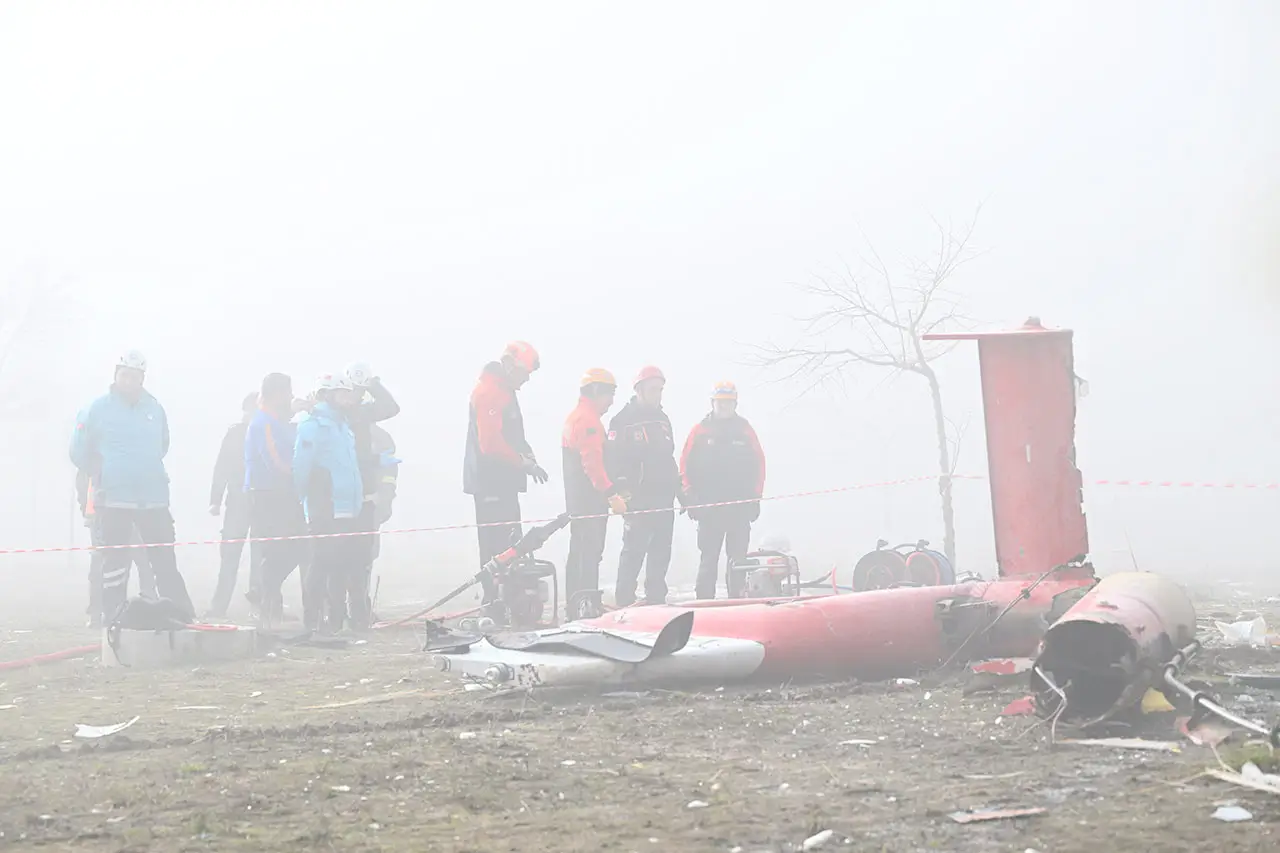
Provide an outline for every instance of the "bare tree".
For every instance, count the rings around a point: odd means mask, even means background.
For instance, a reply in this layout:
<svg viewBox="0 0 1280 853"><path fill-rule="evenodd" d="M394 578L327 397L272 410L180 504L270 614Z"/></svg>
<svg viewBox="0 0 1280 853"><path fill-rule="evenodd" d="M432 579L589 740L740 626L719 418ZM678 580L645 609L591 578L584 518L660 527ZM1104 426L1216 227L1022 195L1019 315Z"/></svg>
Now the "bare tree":
<svg viewBox="0 0 1280 853"><path fill-rule="evenodd" d="M929 387L938 448L939 487L944 535L944 553L954 566L956 560L952 481L964 428L953 425L946 417L939 380L931 364L950 347L928 343L924 336L965 324L961 301L947 285L958 268L976 256L970 241L977 222L977 214L959 231L934 219L938 245L927 259L908 260L901 275L895 276L863 233L867 251L856 268L847 265L838 275L820 276L799 288L821 305L811 314L796 318L803 328L795 344L784 346L773 344L757 346L756 364L782 370L782 380L806 379L805 392L824 384L842 385L851 371L872 368L890 371L890 375L913 374L922 377Z"/></svg>

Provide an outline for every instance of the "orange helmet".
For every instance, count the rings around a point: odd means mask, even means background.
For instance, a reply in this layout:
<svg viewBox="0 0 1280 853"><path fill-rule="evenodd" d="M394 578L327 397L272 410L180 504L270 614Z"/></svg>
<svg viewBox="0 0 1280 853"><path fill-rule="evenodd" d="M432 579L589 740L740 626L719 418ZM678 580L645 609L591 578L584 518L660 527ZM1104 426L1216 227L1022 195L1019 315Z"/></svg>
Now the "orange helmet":
<svg viewBox="0 0 1280 853"><path fill-rule="evenodd" d="M711 397L712 400L731 400L736 401L738 398L738 391L735 384L729 381L719 381L714 387L713 393Z"/></svg>
<svg viewBox="0 0 1280 853"><path fill-rule="evenodd" d="M503 358L510 358L519 366L529 373L536 371L540 366L540 361L537 351L529 344L522 341L515 341L508 344L503 352Z"/></svg>
<svg viewBox="0 0 1280 853"><path fill-rule="evenodd" d="M617 384L616 380L613 374L607 370L600 368L591 368L586 371L582 377L579 387L584 389L592 385L604 385L616 388Z"/></svg>
<svg viewBox="0 0 1280 853"><path fill-rule="evenodd" d="M651 379L657 379L661 381L665 384L665 376L659 367L651 365L642 368L637 375L633 383L633 387L638 387L641 383Z"/></svg>

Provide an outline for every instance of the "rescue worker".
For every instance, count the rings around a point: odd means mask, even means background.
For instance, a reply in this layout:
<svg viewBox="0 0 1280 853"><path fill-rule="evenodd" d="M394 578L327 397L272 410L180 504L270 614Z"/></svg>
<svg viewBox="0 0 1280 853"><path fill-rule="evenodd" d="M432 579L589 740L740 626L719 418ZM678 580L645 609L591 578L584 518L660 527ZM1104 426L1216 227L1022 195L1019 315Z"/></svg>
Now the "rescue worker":
<svg viewBox="0 0 1280 853"><path fill-rule="evenodd" d="M317 600L327 598L319 623L320 633L332 634L341 629L342 602L336 593L349 588L351 573L363 571L368 546L358 534L363 530L361 516L364 494L355 439L350 420L352 411L359 405L359 396L346 376L324 375L317 382L316 403L298 425L292 464L294 486L302 501L309 532L325 538L315 538L308 586L313 588ZM353 621L367 620L363 600L352 601Z"/></svg>
<svg viewBox="0 0 1280 853"><path fill-rule="evenodd" d="M608 475L604 461L605 432L601 418L613 405L617 382L609 371L593 367L581 378L579 403L565 421L562 436L563 468L567 511L571 515L569 551L565 571L566 616L569 621L601 615L599 583L599 565L603 555L609 511L623 515L628 505Z"/></svg>
<svg viewBox="0 0 1280 853"><path fill-rule="evenodd" d="M364 491L362 508L359 517L361 531L377 531L380 526L376 519L375 499L381 479L381 455L374 445L373 426L377 423L395 417L401 411L398 404L367 363L357 362L346 367L345 376L356 396L357 404L348 410L349 423L354 436ZM356 544L363 549L362 569L365 573L366 586L371 577L372 563L376 556L379 543L376 533L356 538ZM370 627L371 612L367 604L357 608L353 603L350 616L353 630L361 631ZM360 595L365 600L369 599L367 587Z"/></svg>
<svg viewBox="0 0 1280 853"><path fill-rule="evenodd" d="M615 603L621 608L635 603L637 581L643 565L645 573L645 604L665 604L667 595L666 573L670 564L675 513L673 507L681 489L671 422L661 406L666 377L657 366L647 366L640 371L633 384L635 395L610 421L606 451L609 473L620 491L629 492L628 513L624 520L623 541L617 572Z"/></svg>
<svg viewBox="0 0 1280 853"><path fill-rule="evenodd" d="M301 504L293 485L292 461L296 437L292 419L294 402L291 378L283 373L272 373L263 378L256 411L248 424L242 449L244 468L243 488L248 500L251 528L255 537L270 540L261 542L261 562L258 585L250 588L249 599L263 627L277 627L283 615L282 584L300 563L307 541L280 538L306 534ZM303 624L312 631L319 626L319 608L312 607L304 594Z"/></svg>
<svg viewBox="0 0 1280 853"><path fill-rule="evenodd" d="M194 622L194 609L176 560L174 520L170 512L169 479L163 462L171 444L166 414L158 400L143 388L147 367L144 355L132 350L119 358L110 390L79 413L69 452L70 460L92 481L95 518L103 545L130 545L135 527L145 543L159 596L170 600L183 615ZM116 548L106 551L102 563L102 619L105 624L122 608L127 598L132 549Z"/></svg>
<svg viewBox="0 0 1280 853"><path fill-rule="evenodd" d="M507 345L499 360L485 364L470 399L468 431L465 448L463 478L464 493L474 498L480 563L482 567L523 536L519 495L527 491L528 479L542 485L548 481L547 472L539 465L527 440L517 394L540 365L539 355L528 343L517 341ZM504 618L498 583L487 576L482 583L485 614L497 620Z"/></svg>
<svg viewBox="0 0 1280 853"><path fill-rule="evenodd" d="M84 525L89 530L91 547L98 548L103 544L100 527L96 522L92 480L85 472L77 471L76 480L77 498ZM102 550L92 550L90 556L88 623L88 627L94 629L102 627L102 563L106 552ZM141 547L127 549L133 564L138 570L139 592L143 597L156 598L155 580L146 557L146 549ZM131 545L143 545L142 541L135 525L131 537Z"/></svg>
<svg viewBox="0 0 1280 853"><path fill-rule="evenodd" d="M749 549L750 525L758 519L765 480L765 458L756 433L747 420L737 414L738 392L733 382L721 382L716 385L711 399L712 411L690 432L682 453L680 471L688 515L698 523L698 544L701 554L695 594L699 600L715 598L721 549L730 562L743 558Z"/></svg>
<svg viewBox="0 0 1280 853"><path fill-rule="evenodd" d="M209 615L214 618L225 618L234 592L245 539L250 537L251 515L246 487L246 439L248 426L258 410L259 393L255 391L246 396L242 403L242 418L226 430L215 464L210 495L210 514L216 517L224 512L220 547L220 565L217 584L210 606ZM250 542L249 599L257 601L260 581L261 542Z"/></svg>

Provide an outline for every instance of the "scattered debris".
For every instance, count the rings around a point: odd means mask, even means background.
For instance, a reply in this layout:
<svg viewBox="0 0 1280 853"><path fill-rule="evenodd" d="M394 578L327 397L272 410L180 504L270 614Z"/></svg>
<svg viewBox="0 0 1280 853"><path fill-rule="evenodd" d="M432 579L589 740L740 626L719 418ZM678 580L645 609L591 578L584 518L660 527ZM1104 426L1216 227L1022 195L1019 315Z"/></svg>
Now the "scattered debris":
<svg viewBox="0 0 1280 853"><path fill-rule="evenodd" d="M1175 711L1174 707L1162 693L1155 689L1148 689L1141 702L1141 710L1143 714L1163 713L1167 713Z"/></svg>
<svg viewBox="0 0 1280 853"><path fill-rule="evenodd" d="M1035 697L1031 696L1027 696L1013 701L1006 706L1002 711L1000 716L1004 717L1011 716L1025 716L1034 715L1036 711Z"/></svg>
<svg viewBox="0 0 1280 853"><path fill-rule="evenodd" d="M351 790L350 786L344 785L337 785L332 787L331 785L330 790L337 793L349 793Z"/></svg>
<svg viewBox="0 0 1280 853"><path fill-rule="evenodd" d="M987 781L1011 779L1020 776L1025 775L1026 771L1013 771L1008 773L998 774L972 774L963 776L964 779L972 781Z"/></svg>
<svg viewBox="0 0 1280 853"><path fill-rule="evenodd" d="M398 691L389 693L344 701L317 705L305 706L302 710L316 710L333 709L363 705L389 702L401 698L426 695L426 691L419 689Z"/></svg>
<svg viewBox="0 0 1280 853"><path fill-rule="evenodd" d="M1280 775L1263 773L1255 764L1250 762L1244 765L1239 773L1226 769L1211 769L1206 771L1206 775L1216 779L1253 790L1280 796Z"/></svg>
<svg viewBox="0 0 1280 853"><path fill-rule="evenodd" d="M710 805L707 802L699 800L693 800L687 804L687 809L699 809L706 808Z"/></svg>
<svg viewBox="0 0 1280 853"><path fill-rule="evenodd" d="M1170 741L1157 741L1140 738L1117 738L1077 739L1061 739L1058 743L1086 746L1095 746L1142 750L1175 752L1180 752L1181 748L1178 743Z"/></svg>
<svg viewBox="0 0 1280 853"><path fill-rule="evenodd" d="M958 811L949 815L950 819L957 823L964 824L1037 816L1047 813L1047 809L1042 807L998 809L978 811Z"/></svg>
<svg viewBox="0 0 1280 853"><path fill-rule="evenodd" d="M1239 646L1262 647L1268 645L1268 634L1266 620L1260 616L1251 620L1239 621L1232 623L1226 623L1215 620L1214 625L1222 635L1224 643L1229 646Z"/></svg>
<svg viewBox="0 0 1280 853"><path fill-rule="evenodd" d="M477 733L473 732L465 731L467 732L460 732L458 735L459 740L467 740L474 739L478 737Z"/></svg>
<svg viewBox="0 0 1280 853"><path fill-rule="evenodd" d="M1280 689L1280 673L1229 673L1228 676L1232 683L1262 689Z"/></svg>
<svg viewBox="0 0 1280 853"><path fill-rule="evenodd" d="M867 747L876 745L878 741L866 739L850 739L839 742L839 746L852 746Z"/></svg>
<svg viewBox="0 0 1280 853"><path fill-rule="evenodd" d="M141 716L135 716L126 722L107 726L98 726L76 723L76 730L73 737L85 739L97 739L116 734L130 727L139 720Z"/></svg>
<svg viewBox="0 0 1280 853"><path fill-rule="evenodd" d="M834 830L827 829L819 832L803 841L801 845L801 851L809 851L818 849L824 846L834 838Z"/></svg>
<svg viewBox="0 0 1280 853"><path fill-rule="evenodd" d="M975 662L971 667L971 671L977 674L1004 675L1014 675L1029 671L1034 660L1028 658L1005 658Z"/></svg>
<svg viewBox="0 0 1280 853"><path fill-rule="evenodd" d="M1253 814L1240 806L1221 806L1213 813L1212 817L1217 820L1227 822L1238 822L1252 820Z"/></svg>
<svg viewBox="0 0 1280 853"><path fill-rule="evenodd" d="M10 710L19 707L15 704L5 704L0 706L0 710Z"/></svg>
<svg viewBox="0 0 1280 853"><path fill-rule="evenodd" d="M176 706L173 710L180 711L205 711L220 710L220 706L204 705L186 705L182 706Z"/></svg>
<svg viewBox="0 0 1280 853"><path fill-rule="evenodd" d="M1176 722L1178 731L1184 735L1194 744L1201 746L1216 747L1228 739L1233 733L1231 727L1217 718L1207 717L1196 722L1195 726L1191 726L1191 718L1181 716Z"/></svg>

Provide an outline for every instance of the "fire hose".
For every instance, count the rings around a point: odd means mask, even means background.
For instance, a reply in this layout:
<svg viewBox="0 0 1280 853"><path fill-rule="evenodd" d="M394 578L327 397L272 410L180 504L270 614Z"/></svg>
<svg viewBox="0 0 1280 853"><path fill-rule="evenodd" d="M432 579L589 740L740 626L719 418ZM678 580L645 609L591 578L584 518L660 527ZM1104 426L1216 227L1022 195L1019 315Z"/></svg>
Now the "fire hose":
<svg viewBox="0 0 1280 853"><path fill-rule="evenodd" d="M1267 739L1273 748L1280 748L1280 719L1269 729L1264 724L1253 721L1233 713L1225 708L1209 692L1196 690L1180 680L1179 676L1184 666L1202 647L1198 640L1177 652L1163 670L1163 681L1170 688L1191 701L1194 715L1197 711L1213 715L1226 722Z"/></svg>

